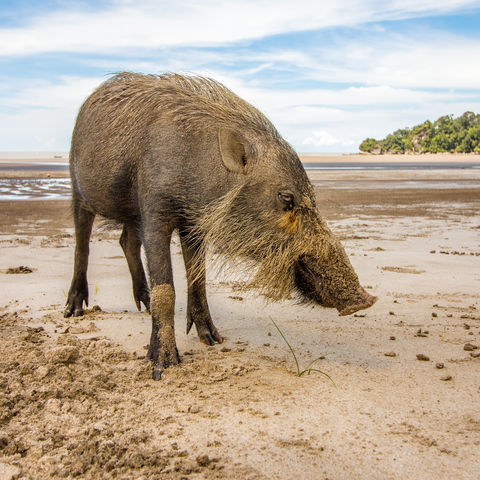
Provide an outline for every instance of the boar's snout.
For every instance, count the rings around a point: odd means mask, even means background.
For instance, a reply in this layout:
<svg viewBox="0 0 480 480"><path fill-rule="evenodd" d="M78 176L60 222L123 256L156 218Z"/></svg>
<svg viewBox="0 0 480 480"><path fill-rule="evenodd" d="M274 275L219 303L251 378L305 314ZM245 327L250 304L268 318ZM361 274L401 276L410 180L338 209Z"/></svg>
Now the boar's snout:
<svg viewBox="0 0 480 480"><path fill-rule="evenodd" d="M339 315L342 316L349 315L361 310L368 308L374 304L377 301L378 297L370 295L363 287L359 286L357 290L356 296L352 299L350 304L339 310Z"/></svg>
<svg viewBox="0 0 480 480"><path fill-rule="evenodd" d="M348 315L371 306L377 301L377 297L371 295L360 286L358 278L341 246L334 256L334 261L327 261L320 264L312 258L306 257L300 258L296 265L295 272L295 281L297 288L306 299L328 308L336 308L341 316Z"/></svg>

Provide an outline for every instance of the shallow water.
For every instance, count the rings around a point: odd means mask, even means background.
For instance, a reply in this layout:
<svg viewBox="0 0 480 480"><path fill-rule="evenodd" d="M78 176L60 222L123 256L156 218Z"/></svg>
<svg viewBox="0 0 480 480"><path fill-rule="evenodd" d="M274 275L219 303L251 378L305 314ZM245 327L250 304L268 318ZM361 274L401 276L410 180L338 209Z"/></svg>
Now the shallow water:
<svg viewBox="0 0 480 480"><path fill-rule="evenodd" d="M13 170L18 171L46 171L44 172L53 171L63 171L67 172L69 168L69 164L64 162L28 162L16 163L0 161L0 171L9 171Z"/></svg>
<svg viewBox="0 0 480 480"><path fill-rule="evenodd" d="M55 179L51 178L25 179L11 178L13 179L0 179L0 201L5 200L65 199L71 199L71 182L69 178L59 178ZM418 181L404 180L383 182L375 181L362 181L354 180L350 181L334 180L329 181L314 181L312 182L315 187L328 189L352 189L359 190L394 189L452 189L467 188L478 189L480 186L480 181L458 180L451 180L441 181L437 180L429 181Z"/></svg>
<svg viewBox="0 0 480 480"><path fill-rule="evenodd" d="M0 179L0 200L21 200L44 199L69 199L71 196L71 182L69 178L44 178L34 179L10 178L8 179Z"/></svg>
<svg viewBox="0 0 480 480"><path fill-rule="evenodd" d="M71 183L69 178L45 178L14 178L0 179L0 201L5 200L60 199L69 199L71 195ZM389 189L442 189L479 188L480 184L478 180L424 180L416 181L399 179L386 181L370 180L316 180L312 182L315 187L333 189L349 189L354 188L358 190L391 188ZM303 166L310 172L334 170L343 171L365 171L420 170L457 170L461 169L474 170L480 169L480 162L419 162L414 164L407 162L384 163L380 162L370 163L351 162L331 163L326 162L308 163ZM28 161L20 162L0 161L0 171L5 170L33 171L37 172L60 171L68 171L68 165L65 161L51 162L32 162Z"/></svg>
<svg viewBox="0 0 480 480"><path fill-rule="evenodd" d="M480 169L480 161L472 162L422 162L377 162L373 163L349 162L340 162L330 163L326 162L310 163L303 164L306 170L364 170L368 171L377 170L434 170L469 169Z"/></svg>

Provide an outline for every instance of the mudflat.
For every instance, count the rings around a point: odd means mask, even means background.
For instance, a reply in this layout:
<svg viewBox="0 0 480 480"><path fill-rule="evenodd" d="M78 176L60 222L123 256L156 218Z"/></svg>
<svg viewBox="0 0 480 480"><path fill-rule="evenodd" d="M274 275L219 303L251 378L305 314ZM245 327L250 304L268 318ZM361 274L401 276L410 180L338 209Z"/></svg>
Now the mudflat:
<svg viewBox="0 0 480 480"><path fill-rule="evenodd" d="M118 241L120 233L97 224L92 238L89 270L90 308L85 316L66 320L62 314L72 272L74 241L68 200L0 201L0 412L0 471L12 472L10 478L96 478L341 479L478 479L480 463L480 170L309 171L320 210L334 232L341 238L363 285L380 299L371 309L341 318L335 311L296 303L296 299L274 303L241 288L245 279L233 272L208 271L208 295L214 322L227 340L211 348L200 343L194 331L185 335L186 283L178 239L172 240L176 295L176 334L182 364L168 369L160 382L151 381L151 365L144 359L150 334L150 315L136 311L128 268ZM295 361L272 321L276 322L295 351L301 370L317 359L313 367L328 375L313 371L298 378Z"/></svg>

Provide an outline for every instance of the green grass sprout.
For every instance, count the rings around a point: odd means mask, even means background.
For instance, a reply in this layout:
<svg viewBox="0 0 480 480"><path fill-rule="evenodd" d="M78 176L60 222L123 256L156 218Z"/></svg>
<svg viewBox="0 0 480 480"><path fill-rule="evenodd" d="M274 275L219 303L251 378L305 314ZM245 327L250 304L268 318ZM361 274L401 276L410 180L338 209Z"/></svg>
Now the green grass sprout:
<svg viewBox="0 0 480 480"><path fill-rule="evenodd" d="M301 370L297 357L294 350L281 330L274 320L271 317L270 319L276 328L287 345L294 359L296 366L297 371L296 376L301 377L306 374L308 375L312 372L316 372L321 374L328 378L336 388L338 388L332 378L326 373L320 370L312 367L316 362L322 358L319 357L312 361L305 369Z"/></svg>

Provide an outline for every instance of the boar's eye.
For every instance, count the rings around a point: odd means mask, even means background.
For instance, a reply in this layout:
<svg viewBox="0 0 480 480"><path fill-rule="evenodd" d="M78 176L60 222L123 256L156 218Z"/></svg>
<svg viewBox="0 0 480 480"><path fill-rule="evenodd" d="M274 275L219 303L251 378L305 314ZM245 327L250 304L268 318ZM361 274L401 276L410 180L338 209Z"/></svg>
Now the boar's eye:
<svg viewBox="0 0 480 480"><path fill-rule="evenodd" d="M284 210L292 210L294 206L294 198L292 194L287 192L278 192L278 197L284 207Z"/></svg>

